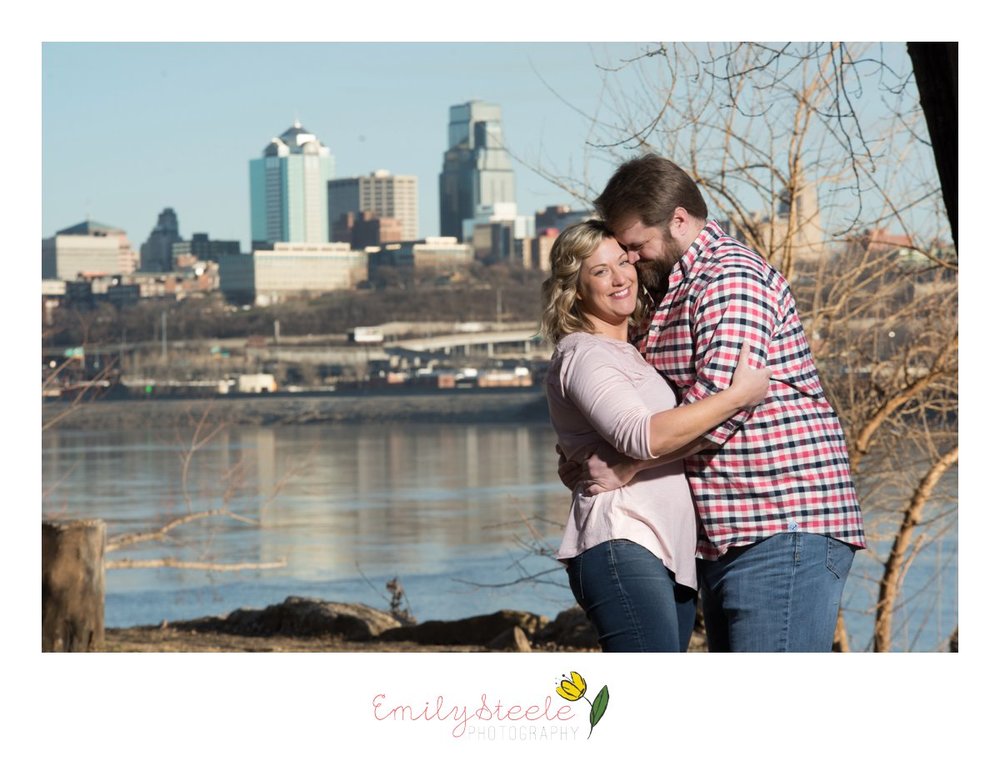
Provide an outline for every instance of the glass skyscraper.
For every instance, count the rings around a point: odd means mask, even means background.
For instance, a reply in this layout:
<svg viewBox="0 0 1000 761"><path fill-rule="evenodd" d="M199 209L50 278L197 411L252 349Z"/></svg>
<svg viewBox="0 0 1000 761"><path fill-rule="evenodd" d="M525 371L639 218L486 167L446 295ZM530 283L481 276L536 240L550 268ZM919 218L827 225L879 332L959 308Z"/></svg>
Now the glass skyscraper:
<svg viewBox="0 0 1000 761"><path fill-rule="evenodd" d="M262 157L250 161L251 213L251 238L254 243L296 242L328 243L327 194L327 181L333 178L333 159L328 148L297 121L291 127L265 147Z"/></svg>
<svg viewBox="0 0 1000 761"><path fill-rule="evenodd" d="M500 106L479 101L472 101L451 107L448 133L448 149L445 153L443 168L439 178L440 214L440 235L463 239L463 220L475 218L479 206L507 203L515 203L514 175L510 159L503 142Z"/></svg>

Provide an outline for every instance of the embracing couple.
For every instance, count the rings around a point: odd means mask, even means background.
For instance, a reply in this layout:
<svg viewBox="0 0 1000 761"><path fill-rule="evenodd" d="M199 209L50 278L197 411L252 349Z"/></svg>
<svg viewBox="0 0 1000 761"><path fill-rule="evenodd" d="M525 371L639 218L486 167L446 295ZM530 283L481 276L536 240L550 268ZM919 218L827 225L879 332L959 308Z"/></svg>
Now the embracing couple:
<svg viewBox="0 0 1000 761"><path fill-rule="evenodd" d="M650 153L620 166L594 204L601 218L573 225L559 234L551 253L551 274L543 286L542 331L556 346L546 382L549 409L561 454L560 477L573 491L570 515L557 556L566 566L572 592L595 627L604 652L685 651L693 629L699 588L709 651L831 651L841 596L855 550L865 547L862 519L840 422L824 394L788 284L760 255L726 235L709 214L695 181L669 160Z"/></svg>

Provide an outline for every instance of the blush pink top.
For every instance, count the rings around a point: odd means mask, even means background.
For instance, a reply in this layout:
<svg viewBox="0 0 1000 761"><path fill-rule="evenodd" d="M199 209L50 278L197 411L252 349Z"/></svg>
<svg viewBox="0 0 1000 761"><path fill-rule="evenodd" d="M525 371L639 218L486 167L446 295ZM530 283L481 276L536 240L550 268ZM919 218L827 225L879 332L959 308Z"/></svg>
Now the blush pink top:
<svg viewBox="0 0 1000 761"><path fill-rule="evenodd" d="M569 460L582 460L604 440L633 459L650 460L650 419L654 413L677 406L673 389L641 356L631 344L599 335L580 332L567 335L557 344L545 382L550 415L561 449ZM658 557L673 572L678 583L696 589L695 551L697 538L695 510L681 460L641 471L632 482L622 488L590 497L574 491L569 517L557 558L564 561L610 539L628 539L642 546Z"/></svg>

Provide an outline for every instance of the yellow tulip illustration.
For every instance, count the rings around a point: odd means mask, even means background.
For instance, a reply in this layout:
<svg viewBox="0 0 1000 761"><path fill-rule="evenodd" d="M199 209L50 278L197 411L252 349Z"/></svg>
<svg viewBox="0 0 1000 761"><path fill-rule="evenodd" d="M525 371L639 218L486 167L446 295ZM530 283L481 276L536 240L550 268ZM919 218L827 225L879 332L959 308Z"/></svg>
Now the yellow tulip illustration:
<svg viewBox="0 0 1000 761"><path fill-rule="evenodd" d="M587 686L586 681L579 672L571 671L568 679L564 674L562 679L558 684L556 691L559 696L569 701L574 702L582 698L591 704L590 719L591 730L588 736L588 740L592 733L593 729L604 714L608 705L609 693L606 685L601 689L593 702L585 697Z"/></svg>
<svg viewBox="0 0 1000 761"><path fill-rule="evenodd" d="M564 678L559 684L556 690L557 694L569 701L576 701L583 697L587 688L586 682L582 676L577 672L571 671L569 680Z"/></svg>

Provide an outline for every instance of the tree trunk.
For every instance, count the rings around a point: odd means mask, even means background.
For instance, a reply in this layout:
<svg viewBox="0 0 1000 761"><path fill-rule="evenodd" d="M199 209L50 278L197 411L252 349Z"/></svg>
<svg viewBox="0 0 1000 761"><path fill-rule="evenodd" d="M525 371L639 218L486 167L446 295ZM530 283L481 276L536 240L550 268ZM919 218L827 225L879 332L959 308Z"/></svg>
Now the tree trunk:
<svg viewBox="0 0 1000 761"><path fill-rule="evenodd" d="M104 641L104 602L105 580L104 564L105 524L99 520L42 523L42 650L46 652L65 652L94 651L102 648Z"/></svg>
<svg viewBox="0 0 1000 761"><path fill-rule="evenodd" d="M907 49L911 60L923 110L926 119L956 250L958 246L958 141L959 137L958 116L959 85L958 80L958 42L908 42Z"/></svg>

